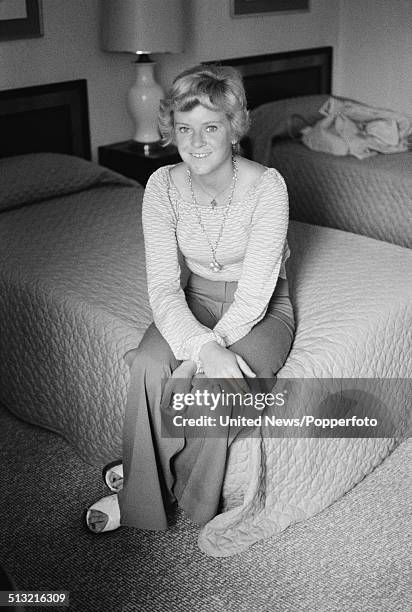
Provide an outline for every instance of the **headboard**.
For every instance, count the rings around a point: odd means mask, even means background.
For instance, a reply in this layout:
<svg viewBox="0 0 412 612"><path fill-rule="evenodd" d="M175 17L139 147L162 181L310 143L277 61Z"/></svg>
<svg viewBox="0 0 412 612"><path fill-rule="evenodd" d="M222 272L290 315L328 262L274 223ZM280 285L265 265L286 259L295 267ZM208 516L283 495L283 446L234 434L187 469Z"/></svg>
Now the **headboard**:
<svg viewBox="0 0 412 612"><path fill-rule="evenodd" d="M236 67L242 74L247 95L249 110L267 102L303 95L320 94L331 94L332 60L333 50L330 46L310 49L241 58L227 59L216 62L206 62L204 64L217 63Z"/></svg>
<svg viewBox="0 0 412 612"><path fill-rule="evenodd" d="M87 80L81 79L71 81L0 91L0 157L37 152L51 152L71 154L90 160L91 154L88 107Z"/></svg>

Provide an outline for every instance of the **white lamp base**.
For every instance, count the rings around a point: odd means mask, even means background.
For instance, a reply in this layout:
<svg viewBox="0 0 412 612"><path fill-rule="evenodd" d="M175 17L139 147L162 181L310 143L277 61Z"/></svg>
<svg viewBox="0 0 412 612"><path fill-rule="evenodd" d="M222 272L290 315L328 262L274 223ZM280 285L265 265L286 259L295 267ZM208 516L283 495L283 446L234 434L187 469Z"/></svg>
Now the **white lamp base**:
<svg viewBox="0 0 412 612"><path fill-rule="evenodd" d="M147 56L136 62L136 80L129 91L127 98L129 112L135 124L135 132L133 138L136 142L142 145L147 145L152 149L160 146L160 136L158 128L158 116L160 100L164 97L164 92L160 85L154 80L154 62L150 61Z"/></svg>

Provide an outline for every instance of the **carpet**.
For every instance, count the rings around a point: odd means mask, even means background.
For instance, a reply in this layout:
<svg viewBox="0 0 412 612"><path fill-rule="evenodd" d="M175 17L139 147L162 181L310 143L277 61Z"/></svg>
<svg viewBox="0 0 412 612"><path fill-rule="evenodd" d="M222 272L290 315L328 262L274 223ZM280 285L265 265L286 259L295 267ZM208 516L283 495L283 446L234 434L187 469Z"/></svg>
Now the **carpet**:
<svg viewBox="0 0 412 612"><path fill-rule="evenodd" d="M24 423L0 406L0 517L0 563L13 578L18 589L39 590L66 590L70 592L70 610L74 612L266 612L366 612L411 610L411 473L412 440L405 441L370 475L340 500L314 518L289 528L278 537L258 543L241 555L219 559L207 557L197 547L198 528L180 513L166 533L155 533L123 528L113 533L96 536L85 530L81 515L86 506L106 493L98 469L85 464L65 441L56 434Z"/></svg>

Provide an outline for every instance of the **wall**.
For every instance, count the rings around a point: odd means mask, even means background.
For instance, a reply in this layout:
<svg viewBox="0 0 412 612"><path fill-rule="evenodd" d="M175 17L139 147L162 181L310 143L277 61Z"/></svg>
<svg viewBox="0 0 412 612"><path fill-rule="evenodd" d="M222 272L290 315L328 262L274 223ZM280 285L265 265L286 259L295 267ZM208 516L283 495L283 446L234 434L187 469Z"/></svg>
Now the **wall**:
<svg viewBox="0 0 412 612"><path fill-rule="evenodd" d="M0 88L4 89L83 78L88 79L88 86L92 142L93 148L100 144L116 141L128 136L129 120L123 112L124 102L124 93L129 85L133 67L129 60L100 51L98 37L98 0L43 0L43 12L44 36L40 38L0 42Z"/></svg>
<svg viewBox="0 0 412 612"><path fill-rule="evenodd" d="M412 115L412 0L361 0L341 0L339 21L340 25L338 48L339 59L335 68L335 93L357 99L369 104L393 109Z"/></svg>
<svg viewBox="0 0 412 612"><path fill-rule="evenodd" d="M202 61L225 59L330 45L336 45L338 38L338 14L339 0L310 0L310 12L270 14L253 17L232 18L230 14L230 0L193 0L186 3L190 9L187 15L188 23L187 46L183 55L178 58L171 56L163 60L160 74L163 83L168 84L173 76L181 69Z"/></svg>
<svg viewBox="0 0 412 612"><path fill-rule="evenodd" d="M410 77L412 60L412 4L411 0L311 0L311 12L238 18L234 19L230 16L230 0L184 0L186 11L186 48L184 54L155 56L159 81L166 87L180 70L200 61L236 57L329 45L335 46L334 93L356 98L372 104L388 107L412 114L412 81ZM5 89L80 78L88 79L91 131L94 153L98 145L130 138L132 125L125 106L125 95L134 77L134 69L131 56L124 54L112 54L101 51L99 45L99 0L43 0L44 38L0 42L0 89Z"/></svg>
<svg viewBox="0 0 412 612"><path fill-rule="evenodd" d="M125 107L125 95L134 77L134 69L131 56L124 54L109 54L99 49L99 0L43 0L44 38L0 42L0 89L5 89L82 78L86 78L88 83L92 145L94 153L98 145L128 139L132 132L132 124ZM338 36L337 11L338 0L311 0L311 12L260 17L230 18L230 0L184 0L187 15L186 34L187 45L184 54L154 57L158 62L157 69L159 81L166 87L180 70L201 61L244 56L335 44Z"/></svg>

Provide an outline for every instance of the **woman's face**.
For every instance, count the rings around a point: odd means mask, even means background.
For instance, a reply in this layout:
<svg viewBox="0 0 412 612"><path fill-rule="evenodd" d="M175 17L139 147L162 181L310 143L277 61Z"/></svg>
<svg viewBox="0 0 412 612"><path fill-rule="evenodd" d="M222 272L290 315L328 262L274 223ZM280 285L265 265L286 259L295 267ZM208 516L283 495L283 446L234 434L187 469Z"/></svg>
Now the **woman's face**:
<svg viewBox="0 0 412 612"><path fill-rule="evenodd" d="M199 104L193 110L181 112L175 111L174 118L175 141L180 155L193 174L202 175L211 175L231 166L232 152L232 131L230 123L225 113L221 111L211 110Z"/></svg>

